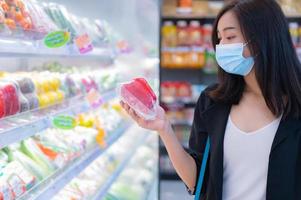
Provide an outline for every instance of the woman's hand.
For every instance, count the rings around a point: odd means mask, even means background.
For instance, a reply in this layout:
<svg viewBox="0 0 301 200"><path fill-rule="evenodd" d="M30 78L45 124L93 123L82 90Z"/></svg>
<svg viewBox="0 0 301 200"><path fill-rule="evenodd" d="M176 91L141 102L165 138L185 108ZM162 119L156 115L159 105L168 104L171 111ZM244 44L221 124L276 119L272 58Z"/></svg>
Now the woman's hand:
<svg viewBox="0 0 301 200"><path fill-rule="evenodd" d="M170 124L166 116L165 112L163 108L159 106L158 107L155 119L153 120L146 120L138 115L136 112L125 103L121 101L120 103L123 108L131 117L140 127L151 130L159 132L159 134L165 132L170 129Z"/></svg>

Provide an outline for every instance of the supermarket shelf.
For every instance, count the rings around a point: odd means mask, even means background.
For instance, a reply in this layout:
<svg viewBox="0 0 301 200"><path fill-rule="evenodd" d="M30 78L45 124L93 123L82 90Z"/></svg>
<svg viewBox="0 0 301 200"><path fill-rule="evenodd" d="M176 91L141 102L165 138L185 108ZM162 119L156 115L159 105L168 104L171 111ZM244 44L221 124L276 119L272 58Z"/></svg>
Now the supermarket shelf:
<svg viewBox="0 0 301 200"><path fill-rule="evenodd" d="M79 174L89 165L97 158L102 154L113 144L121 137L130 126L129 122L122 125L111 135L107 141L107 145L102 149L97 145L88 152L82 156L78 159L71 163L67 167L60 169L55 173L47 179L46 179L40 184L35 187L30 191L29 191L19 199L32 199L39 200L50 199L56 194L67 184L75 177Z"/></svg>
<svg viewBox="0 0 301 200"><path fill-rule="evenodd" d="M166 19L166 18L179 19L215 19L219 10L223 5L223 2L218 2L196 1L193 2L192 11L191 13L185 14L178 14L176 6L177 4L175 0L168 0L164 2L162 12L163 12L162 17Z"/></svg>
<svg viewBox="0 0 301 200"><path fill-rule="evenodd" d="M123 171L127 166L134 154L138 148L138 147L142 145L146 139L148 135L146 134L139 139L138 139L136 144L134 148L132 148L124 159L119 165L118 167L113 174L106 182L95 195L93 199L96 200L103 199L109 190L110 188L115 182Z"/></svg>
<svg viewBox="0 0 301 200"><path fill-rule="evenodd" d="M167 0L163 2L163 7L162 12L163 10L162 18L167 20L174 19L188 19L195 20L209 19L213 21L216 17L220 9L223 7L224 3L220 1L208 1L210 2L204 1L194 1L193 4L192 8L192 12L187 14L183 14L177 13L176 5L177 5L175 0ZM287 18L301 18L301 15L298 13L293 13L286 12L285 14Z"/></svg>
<svg viewBox="0 0 301 200"><path fill-rule="evenodd" d="M37 133L42 131L51 126L52 118L57 115L64 114L68 114L75 115L79 113L89 111L90 107L88 103L84 97L73 98L68 100L61 104L55 105L48 108L43 109L20 114L18 115L3 119L0 122L0 149L10 144L20 141L36 134ZM108 92L103 94L102 99L103 103L107 102L114 98L116 94L114 90Z"/></svg>
<svg viewBox="0 0 301 200"><path fill-rule="evenodd" d="M177 100L173 102L166 102L162 100L161 103L163 106L174 108L172 107L188 108L195 108L196 106L196 102L192 102L178 101Z"/></svg>
<svg viewBox="0 0 301 200"><path fill-rule="evenodd" d="M4 38L0 38L0 57L19 57L17 56L31 57L78 57L82 58L87 57L94 57L98 59L102 59L113 62L114 55L112 50L108 48L95 48L90 52L86 54L81 55L77 50L73 44L58 48L48 48L44 46L43 41L35 41L18 39Z"/></svg>
<svg viewBox="0 0 301 200"><path fill-rule="evenodd" d="M210 85L213 83L217 82L217 74L213 73L206 73L203 69L181 68L163 68L162 65L160 69L161 77L161 81L186 81L192 84L199 84Z"/></svg>
<svg viewBox="0 0 301 200"><path fill-rule="evenodd" d="M180 20L205 20L209 21L214 22L217 16L212 14L197 13L185 14L178 14L176 13L174 14L170 13L172 14L167 14L162 16L162 19L167 21ZM286 18L295 20L299 20L301 19L301 15L297 14L293 15L291 14L286 14Z"/></svg>
<svg viewBox="0 0 301 200"><path fill-rule="evenodd" d="M171 172L160 172L160 179L163 180L180 180L180 177L174 172L175 173Z"/></svg>
<svg viewBox="0 0 301 200"><path fill-rule="evenodd" d="M147 200L158 200L158 183L159 185L157 175L156 173L156 179L152 185L150 189L149 194L146 199Z"/></svg>

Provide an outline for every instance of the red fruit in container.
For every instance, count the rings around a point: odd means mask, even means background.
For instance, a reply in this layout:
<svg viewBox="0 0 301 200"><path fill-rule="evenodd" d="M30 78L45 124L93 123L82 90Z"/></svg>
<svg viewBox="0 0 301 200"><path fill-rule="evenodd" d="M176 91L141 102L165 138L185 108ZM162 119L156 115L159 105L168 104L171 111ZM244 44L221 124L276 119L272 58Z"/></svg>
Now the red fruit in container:
<svg viewBox="0 0 301 200"><path fill-rule="evenodd" d="M1 89L0 92L0 118L6 117L5 116L5 110L6 112L5 107L5 94Z"/></svg>
<svg viewBox="0 0 301 200"><path fill-rule="evenodd" d="M121 100L128 104L129 106L135 110L137 114L138 114L145 119L148 120L154 119L156 115L157 103L157 98L155 94L144 78L137 78L130 81L132 82L122 84L119 90L119 95L120 93Z"/></svg>
<svg viewBox="0 0 301 200"><path fill-rule="evenodd" d="M7 82L2 82L1 85L1 89L2 91L5 95L5 114L6 116L13 115L19 112L20 110L20 103L18 93L16 88L13 83Z"/></svg>

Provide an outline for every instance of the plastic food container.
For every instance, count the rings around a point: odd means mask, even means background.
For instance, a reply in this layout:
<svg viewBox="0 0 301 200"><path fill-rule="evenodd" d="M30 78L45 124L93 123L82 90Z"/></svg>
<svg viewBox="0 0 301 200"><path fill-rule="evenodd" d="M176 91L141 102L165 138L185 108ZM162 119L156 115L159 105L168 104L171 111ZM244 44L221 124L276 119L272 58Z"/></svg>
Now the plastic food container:
<svg viewBox="0 0 301 200"><path fill-rule="evenodd" d="M13 82L5 81L2 80L0 83L0 90L2 91L4 99L5 109L5 116L8 116L13 115L20 112L20 103L18 91L15 84Z"/></svg>
<svg viewBox="0 0 301 200"><path fill-rule="evenodd" d="M152 120L156 117L157 107L158 107L157 98L155 94L147 82L144 78L136 78L131 81L130 82L121 84L119 88L118 89L118 94L120 95L120 99L124 102L128 104L132 109L134 109L137 114L147 120Z"/></svg>

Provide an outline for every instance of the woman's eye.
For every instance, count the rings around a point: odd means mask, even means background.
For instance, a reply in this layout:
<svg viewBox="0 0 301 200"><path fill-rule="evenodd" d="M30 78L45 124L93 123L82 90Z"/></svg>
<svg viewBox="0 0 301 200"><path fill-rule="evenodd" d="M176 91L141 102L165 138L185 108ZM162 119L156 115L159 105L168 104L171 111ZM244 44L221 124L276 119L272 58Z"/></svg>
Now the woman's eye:
<svg viewBox="0 0 301 200"><path fill-rule="evenodd" d="M226 40L231 40L235 38L237 36L231 36L226 38L228 39Z"/></svg>

